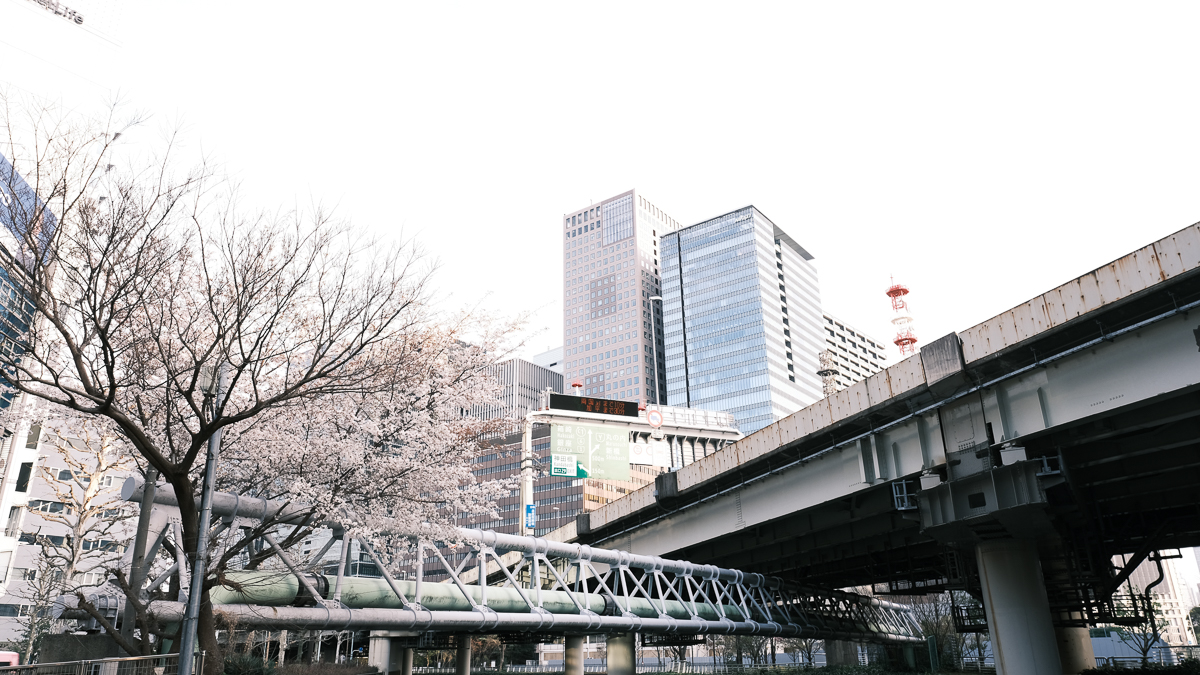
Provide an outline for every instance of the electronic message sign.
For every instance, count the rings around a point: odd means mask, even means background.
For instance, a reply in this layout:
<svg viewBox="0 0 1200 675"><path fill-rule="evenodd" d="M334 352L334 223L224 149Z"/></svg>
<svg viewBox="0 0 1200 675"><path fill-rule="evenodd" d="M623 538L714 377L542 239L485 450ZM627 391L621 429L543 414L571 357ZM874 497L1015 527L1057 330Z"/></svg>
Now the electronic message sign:
<svg viewBox="0 0 1200 675"><path fill-rule="evenodd" d="M551 393L550 404L551 409L635 417L639 414L637 402L585 397L557 394Z"/></svg>

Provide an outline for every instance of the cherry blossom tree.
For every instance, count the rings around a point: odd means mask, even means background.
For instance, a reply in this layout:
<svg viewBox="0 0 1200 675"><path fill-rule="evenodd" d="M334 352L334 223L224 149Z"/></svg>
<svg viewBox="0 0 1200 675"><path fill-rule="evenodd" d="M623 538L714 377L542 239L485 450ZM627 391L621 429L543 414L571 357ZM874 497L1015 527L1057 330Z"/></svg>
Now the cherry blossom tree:
<svg viewBox="0 0 1200 675"><path fill-rule="evenodd" d="M353 507L361 533L378 536L423 526L446 533L458 511L487 511L497 490L471 481L467 460L476 450L475 440L489 425L463 413L496 397L486 367L503 356L512 325L497 325L476 314L446 317L431 303L433 266L413 242L374 238L320 209L278 214L245 211L234 188L206 165L178 172L173 139L153 158L121 143L139 126L115 114L88 120L0 99L1 151L12 165L0 178L10 194L33 193L0 208L10 271L31 315L13 353L0 352L0 378L13 392L118 434L147 470L156 471L177 495L198 495L208 440L222 429L221 488L256 496L303 501L317 518L339 507ZM222 668L208 592L220 573L259 532L231 533L209 561L198 633L212 675ZM199 511L190 499L179 500L185 551L197 551ZM224 386L217 397L209 385L216 372ZM146 647L121 642L133 654Z"/></svg>

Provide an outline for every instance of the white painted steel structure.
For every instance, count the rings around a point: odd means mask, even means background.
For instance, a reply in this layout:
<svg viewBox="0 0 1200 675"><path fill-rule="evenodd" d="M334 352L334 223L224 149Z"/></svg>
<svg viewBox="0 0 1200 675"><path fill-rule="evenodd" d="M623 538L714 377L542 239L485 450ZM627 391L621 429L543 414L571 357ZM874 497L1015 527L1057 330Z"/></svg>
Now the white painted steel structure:
<svg viewBox="0 0 1200 675"><path fill-rule="evenodd" d="M407 554L414 579L395 579L367 541L358 540L383 572L384 579L346 577L344 561L350 543L343 529L338 535L343 553L336 577L308 573L269 535L263 537L288 570L227 572L231 584L211 593L218 613L242 626L326 630L367 629L489 633L514 632L593 634L656 633L681 634L754 634L901 643L919 643L922 634L909 608L883 600L844 592L806 588L777 579L722 568L536 538L459 529L457 549L467 554L457 566L450 564L438 543L414 539L414 551ZM228 494L214 495L213 513L223 518L213 537L279 514L281 521L289 521L287 505ZM169 624L183 617L184 602L151 599L150 593L187 565L177 564L143 588L151 615ZM422 580L426 559L435 559L451 573L449 583L432 583ZM160 513L156 541L179 536L179 526ZM143 485L131 478L122 492L128 501L141 501ZM160 486L153 499L169 508L177 503L169 488ZM186 574L179 577L186 591Z"/></svg>

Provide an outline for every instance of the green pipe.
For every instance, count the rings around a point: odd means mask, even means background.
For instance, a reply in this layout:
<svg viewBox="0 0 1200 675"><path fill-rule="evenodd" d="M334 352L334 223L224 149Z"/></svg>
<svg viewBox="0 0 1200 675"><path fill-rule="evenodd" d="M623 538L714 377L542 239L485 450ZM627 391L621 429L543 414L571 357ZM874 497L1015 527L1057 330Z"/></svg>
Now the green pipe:
<svg viewBox="0 0 1200 675"><path fill-rule="evenodd" d="M285 572L248 571L227 573L224 577L228 584L211 589L210 596L214 605L241 604L268 606L284 606L294 604L301 588L296 578ZM350 608L383 608L400 609L404 607L384 579L357 577L343 577L341 600ZM472 607L456 584L424 582L422 586L422 606L434 611L471 611ZM498 613L524 613L530 610L515 587L487 587L487 606ZM578 609L567 592L542 590L541 607L554 614L579 614ZM660 603L654 603L642 598L632 598L630 611L641 618L658 618ZM604 597L595 593L581 593L576 596L586 609L599 614L605 611ZM677 619L691 619L690 605L670 600L665 603L665 614ZM697 602L697 615L713 622L721 618L713 605ZM397 586L411 603L415 597L417 584L413 581L396 581ZM735 621L744 620L738 607L725 605L726 616ZM477 586L465 586L475 603L482 604L482 590ZM531 601L537 604L536 591L524 590ZM336 576L325 576L329 589L336 584ZM624 606L627 600L621 596L619 603Z"/></svg>

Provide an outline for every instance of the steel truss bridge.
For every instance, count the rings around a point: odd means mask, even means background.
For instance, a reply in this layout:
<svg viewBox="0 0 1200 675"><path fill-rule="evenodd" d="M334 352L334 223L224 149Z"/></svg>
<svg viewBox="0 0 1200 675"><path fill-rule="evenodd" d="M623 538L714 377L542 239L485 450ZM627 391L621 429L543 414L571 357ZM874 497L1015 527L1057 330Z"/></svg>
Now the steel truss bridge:
<svg viewBox="0 0 1200 675"><path fill-rule="evenodd" d="M380 630L446 633L624 634L633 633L686 636L711 634L775 636L908 644L924 641L909 607L874 597L802 586L773 577L623 551L461 528L453 548L462 558L456 566L447 560L444 544L410 537L396 558L409 562L402 579L390 573L383 557L364 538L351 538L338 523L328 523L334 534L308 567L268 533L261 539L284 569L228 572L225 584L209 592L217 615L243 627L304 630ZM147 561L141 577L148 580L139 591L151 615L162 624L183 621L186 602L161 599L160 589L174 577L183 597L190 589L174 493L167 486L158 486L152 497L157 506L149 518ZM221 534L236 534L275 520L285 532L301 509L286 504L219 493L213 499L213 515L222 518L209 535L218 549ZM348 555L355 540L382 572L382 579L346 575ZM148 571L165 542L176 563L151 579ZM336 576L313 571L335 543L340 550ZM129 501L143 501L141 480L129 479L122 494ZM441 583L426 579L427 566L450 577Z"/></svg>

